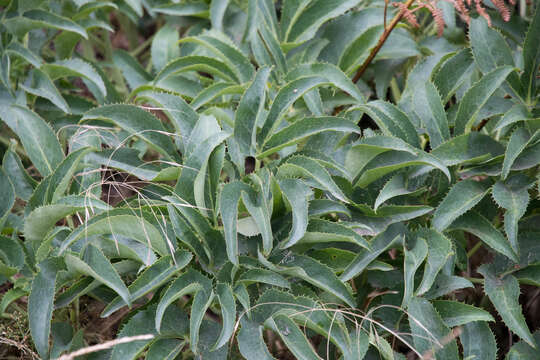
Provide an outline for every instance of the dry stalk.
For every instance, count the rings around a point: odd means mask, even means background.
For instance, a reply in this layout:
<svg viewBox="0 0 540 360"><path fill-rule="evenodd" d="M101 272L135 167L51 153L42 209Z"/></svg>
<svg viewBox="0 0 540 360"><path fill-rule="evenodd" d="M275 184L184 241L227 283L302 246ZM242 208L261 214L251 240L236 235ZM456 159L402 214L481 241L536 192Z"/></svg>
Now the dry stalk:
<svg viewBox="0 0 540 360"><path fill-rule="evenodd" d="M151 334L146 334L144 335L140 335L129 337L124 337L117 339L98 344L83 348L68 354L63 355L55 360L71 360L77 357L99 351L108 349L120 344L143 340L149 340L155 337Z"/></svg>

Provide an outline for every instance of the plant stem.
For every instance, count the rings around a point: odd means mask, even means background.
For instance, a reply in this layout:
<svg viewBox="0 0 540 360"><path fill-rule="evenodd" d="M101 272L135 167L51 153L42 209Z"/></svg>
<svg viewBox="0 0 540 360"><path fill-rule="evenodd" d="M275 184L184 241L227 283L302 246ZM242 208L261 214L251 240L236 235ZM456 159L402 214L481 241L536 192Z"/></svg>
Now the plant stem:
<svg viewBox="0 0 540 360"><path fill-rule="evenodd" d="M3 144L8 147L13 146L13 149L20 157L28 160L29 159L26 153L25 152L18 143L15 143L15 145L13 145L12 141L7 137L3 135L0 135L0 143Z"/></svg>
<svg viewBox="0 0 540 360"><path fill-rule="evenodd" d="M479 278L467 277L463 277L473 283L478 284L484 284L484 280Z"/></svg>
<svg viewBox="0 0 540 360"><path fill-rule="evenodd" d="M409 8L415 0L408 0L405 4L405 8L399 11L395 16L387 27L385 26L384 32L379 39L378 43L372 50L369 55L357 71L355 75L352 80L355 83L360 79L368 67L384 44L390 34L403 16L405 11L403 10Z"/></svg>
<svg viewBox="0 0 540 360"><path fill-rule="evenodd" d="M476 252L483 244L481 241L478 241L469 251L467 254L467 258L471 258Z"/></svg>
<svg viewBox="0 0 540 360"><path fill-rule="evenodd" d="M154 36L152 35L138 46L138 47L131 51L130 53L133 57L137 57L138 56L150 45L153 40Z"/></svg>

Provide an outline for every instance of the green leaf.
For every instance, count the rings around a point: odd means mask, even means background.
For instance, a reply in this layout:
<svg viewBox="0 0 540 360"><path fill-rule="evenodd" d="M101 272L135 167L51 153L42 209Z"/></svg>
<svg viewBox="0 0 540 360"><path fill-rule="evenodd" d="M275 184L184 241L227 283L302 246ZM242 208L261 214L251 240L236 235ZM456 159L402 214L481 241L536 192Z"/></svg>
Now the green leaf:
<svg viewBox="0 0 540 360"><path fill-rule="evenodd" d="M211 2L210 9L210 18L212 27L220 31L224 30L223 29L223 21L227 8L229 4L229 0L217 0Z"/></svg>
<svg viewBox="0 0 540 360"><path fill-rule="evenodd" d="M212 75L217 76L227 81L236 82L240 82L232 67L220 60L213 58L202 56L185 56L176 59L166 64L156 76L154 80L154 84L158 84L164 80L174 75L190 71L199 71L211 74Z"/></svg>
<svg viewBox="0 0 540 360"><path fill-rule="evenodd" d="M198 17L207 18L209 13L209 9L207 4L199 2L194 3L167 3L163 5L152 7L152 11L168 15L175 16L193 16Z"/></svg>
<svg viewBox="0 0 540 360"><path fill-rule="evenodd" d="M449 100L470 76L470 74L474 67L473 59L472 58L470 48L465 48L458 52L444 63L441 66L438 72L433 76L433 81L439 92L444 103L446 104Z"/></svg>
<svg viewBox="0 0 540 360"><path fill-rule="evenodd" d="M49 183L45 199L46 203L55 203L67 192L69 185L79 167L79 165L84 159L86 155L95 149L89 147L81 147L72 151L68 155L60 164L49 177L47 177ZM41 184L36 188L36 192L38 192ZM91 201L88 202L90 205Z"/></svg>
<svg viewBox="0 0 540 360"><path fill-rule="evenodd" d="M524 341L520 341L512 346L507 354L505 360L520 360L533 359L538 356L538 352L537 348L532 347ZM533 334L536 341L537 347L540 342L540 331L537 331Z"/></svg>
<svg viewBox="0 0 540 360"><path fill-rule="evenodd" d="M292 227L287 239L279 246L282 248L287 248L294 245L303 238L308 226L308 199L311 197L312 193L311 189L303 182L297 179L283 179L278 181L279 186L285 197L291 206L292 214Z"/></svg>
<svg viewBox="0 0 540 360"><path fill-rule="evenodd" d="M432 302L433 305L442 318L446 325L450 328L467 324L477 321L495 321L495 319L486 311L477 307L456 301L442 300L437 300Z"/></svg>
<svg viewBox="0 0 540 360"><path fill-rule="evenodd" d="M358 254L352 262L346 268L340 278L343 281L347 281L357 276L374 260L396 242L402 241L405 231L403 224L394 224L389 226L386 230L378 235L370 241L371 250L369 251L364 249L360 250Z"/></svg>
<svg viewBox="0 0 540 360"><path fill-rule="evenodd" d="M243 85L238 85L234 83L228 82L216 82L200 92L192 101L190 104L191 107L196 110L212 101L217 98L225 95L238 94L243 94L245 89Z"/></svg>
<svg viewBox="0 0 540 360"><path fill-rule="evenodd" d="M514 274L521 284L527 284L536 286L540 288L540 265L530 265L525 268L518 271Z"/></svg>
<svg viewBox="0 0 540 360"><path fill-rule="evenodd" d="M148 244L158 253L163 256L167 255L169 251L168 247L159 230L145 218L145 214L136 216L129 210L120 209L114 210L95 216L84 224L73 231L64 241L59 248L60 255L62 253L78 240L83 238L87 238L93 235L108 234L122 235L144 244Z"/></svg>
<svg viewBox="0 0 540 360"><path fill-rule="evenodd" d="M475 61L482 72L487 73L500 66L507 65L514 65L512 55L509 47L501 33L490 27L485 19L479 16L478 18L472 19L470 25L470 34L469 38L471 43L471 47Z"/></svg>
<svg viewBox="0 0 540 360"><path fill-rule="evenodd" d="M353 230L346 226L340 223L321 219L311 219L307 228L304 236L300 239L299 243L304 244L315 244L327 242L349 242L369 250L370 246L369 243Z"/></svg>
<svg viewBox="0 0 540 360"><path fill-rule="evenodd" d="M149 348L145 358L147 360L173 360L177 358L177 357L185 346L185 342L183 340L171 338L162 338L164 339L159 339L153 343Z"/></svg>
<svg viewBox="0 0 540 360"><path fill-rule="evenodd" d="M488 190L485 184L470 179L466 179L456 183L450 190L446 196L435 210L432 222L433 227L438 231L443 231L456 219L472 208L481 201L483 197L487 194Z"/></svg>
<svg viewBox="0 0 540 360"><path fill-rule="evenodd" d="M153 78L146 71L138 61L127 52L120 49L114 51L112 56L114 64L121 70L128 84L131 89L135 89L140 86L148 83Z"/></svg>
<svg viewBox="0 0 540 360"><path fill-rule="evenodd" d="M249 187L247 184L237 181L226 184L223 188L220 194L219 202L220 206L220 211L222 218L225 236L228 259L234 264L238 266L238 251L237 228L238 208L238 204L243 192L249 191Z"/></svg>
<svg viewBox="0 0 540 360"><path fill-rule="evenodd" d="M329 85L330 83L327 79L320 76L306 76L294 80L281 87L274 99L265 120L260 124L263 124L262 128L257 137L257 144L260 149L263 146L271 135L275 132L281 122L283 116L292 104L306 93L311 90L319 86L325 85Z"/></svg>
<svg viewBox="0 0 540 360"><path fill-rule="evenodd" d="M19 156L16 152L14 146L10 146L5 152L3 159L2 166L7 176L11 182L14 188L15 194L17 197L27 202L35 188L36 182L26 171Z"/></svg>
<svg viewBox="0 0 540 360"><path fill-rule="evenodd" d="M506 210L504 216L504 228L513 250L517 253L519 253L518 237L518 223L525 213L529 202L529 194L527 188L529 184L527 182L522 176L517 175L509 179L505 182L498 181L492 188L492 194L493 198L498 205Z"/></svg>
<svg viewBox="0 0 540 360"><path fill-rule="evenodd" d="M414 104L414 111L421 120L429 135L430 146L434 148L438 146L442 143L450 139L450 134L448 126L448 123L442 100L435 86L429 81L416 88L413 96Z"/></svg>
<svg viewBox="0 0 540 360"><path fill-rule="evenodd" d="M377 100L353 109L354 110L358 109L366 112L375 122L385 135L394 136L401 139L407 143L415 147L419 147L419 141L417 133L413 125L407 115L394 105L388 102Z"/></svg>
<svg viewBox="0 0 540 360"><path fill-rule="evenodd" d="M125 3L140 17L144 16L143 15L142 0L125 0Z"/></svg>
<svg viewBox="0 0 540 360"><path fill-rule="evenodd" d="M534 16L529 26L523 46L523 58L524 70L521 76L522 85L525 91L526 99L529 104L533 103L536 92L536 76L538 72L538 55L540 52L540 46L536 40L540 37L540 10L537 8Z"/></svg>
<svg viewBox="0 0 540 360"><path fill-rule="evenodd" d="M0 167L0 229L3 228L4 223L10 212L12 208L15 203L15 193L14 188L4 169Z"/></svg>
<svg viewBox="0 0 540 360"><path fill-rule="evenodd" d="M531 136L526 128L522 127L518 127L512 134L508 142L503 163L501 174L501 178L504 180L506 179L515 161L525 148L529 145L530 141L538 136Z"/></svg>
<svg viewBox="0 0 540 360"><path fill-rule="evenodd" d="M88 63L82 60L75 58L64 60L60 60L55 62L42 65L41 70L48 74L52 80L72 76L85 78L99 90L99 95L106 98L107 90L104 81L95 69Z"/></svg>
<svg viewBox="0 0 540 360"><path fill-rule="evenodd" d="M26 211L32 210L39 206L56 202L66 192L75 172L78 168L79 164L84 157L92 148L87 147L82 147L70 153L50 175L45 178L38 184L27 205Z"/></svg>
<svg viewBox="0 0 540 360"><path fill-rule="evenodd" d="M189 157L184 162L182 171L175 188L175 192L185 201L191 204L197 205L205 214L207 207L205 201L205 182L210 158L213 151L224 141L231 135L229 131L219 131L200 142L194 143L197 145Z"/></svg>
<svg viewBox="0 0 540 360"><path fill-rule="evenodd" d="M201 35L194 37L185 37L180 40L181 43L195 43L211 51L225 63L228 67L234 71L238 80L242 83L249 81L252 79L255 73L253 66L249 60L236 46L231 40L221 33L209 31Z"/></svg>
<svg viewBox="0 0 540 360"><path fill-rule="evenodd" d="M8 54L13 54L18 56L22 58L26 61L31 64L36 68L38 68L43 64L43 59L41 58L32 51L18 42L11 42L4 51Z"/></svg>
<svg viewBox="0 0 540 360"><path fill-rule="evenodd" d="M271 270L279 273L298 277L317 287L329 292L350 306L354 306L354 300L352 296L351 291L334 273L330 268L307 256L294 254L283 259L280 265L276 265L263 258L259 252L259 261Z"/></svg>
<svg viewBox="0 0 540 360"><path fill-rule="evenodd" d="M263 337L263 326L251 321L250 322L245 316L241 321L241 327L237 337L238 345L240 352L245 359L249 360L272 360L274 359L269 352Z"/></svg>
<svg viewBox="0 0 540 360"><path fill-rule="evenodd" d="M35 346L39 354L42 358L48 358L49 346L50 323L52 319L56 280L58 271L63 267L59 258L50 257L38 265L39 271L32 282L30 294L28 300L28 317L31 336Z"/></svg>
<svg viewBox="0 0 540 360"><path fill-rule="evenodd" d="M416 232L417 238L422 238L426 240L428 247L427 259L422 280L416 291L416 295L421 295L430 290L435 280L437 275L453 254L452 243L447 237L432 229L422 229Z"/></svg>
<svg viewBox="0 0 540 360"><path fill-rule="evenodd" d="M177 133L180 137L178 142L182 144L189 139L193 130L199 119L199 115L181 98L172 94L148 91L144 91L138 94L138 99L155 103L164 110L162 110L170 119ZM181 151L184 151L183 147L180 147Z"/></svg>
<svg viewBox="0 0 540 360"><path fill-rule="evenodd" d="M477 271L484 276L484 291L487 295L508 328L517 335L533 347L536 347L535 341L526 324L519 301L520 288L517 279L512 275L507 275L502 278L494 274L490 266L486 265L482 265Z"/></svg>
<svg viewBox="0 0 540 360"><path fill-rule="evenodd" d="M2 295L2 299L0 303L0 315L4 315L9 305L18 299L24 296L28 296L28 292L20 288L11 288Z"/></svg>
<svg viewBox="0 0 540 360"><path fill-rule="evenodd" d="M494 250L504 255L515 262L518 262L518 257L510 244L504 236L482 215L475 211L471 211L465 216L461 216L450 224L449 230L454 230L454 229L466 231L478 237L482 241Z"/></svg>
<svg viewBox="0 0 540 360"><path fill-rule="evenodd" d="M471 45L471 49L476 63L483 73L487 73L500 66L508 65L514 67L515 65L511 50L501 33L489 26L486 20L482 16L471 20L469 33L469 37ZM508 82L512 89L520 96L521 90L521 86L517 73L512 73L508 78Z"/></svg>
<svg viewBox="0 0 540 360"><path fill-rule="evenodd" d="M237 281L245 283L248 285L252 283L263 283L279 287L290 288L289 282L285 278L278 274L272 271L264 269L254 268L256 269L251 269L245 272L240 275Z"/></svg>
<svg viewBox="0 0 540 360"><path fill-rule="evenodd" d="M130 337L140 335L149 335L147 339L138 340L116 345L113 349L110 359L113 360L136 360L141 353L153 340L153 338L156 334L155 330L152 326L156 308L152 307L151 308L138 312L128 320L119 332L116 338Z"/></svg>
<svg viewBox="0 0 540 360"><path fill-rule="evenodd" d="M173 276L186 266L192 260L192 254L186 250L181 250L174 254L174 258L169 255L161 258L149 267L128 286L130 302L134 302L150 292L155 290L167 282ZM101 314L101 317L107 317L118 310L125 305L121 297L117 297L107 305Z"/></svg>
<svg viewBox="0 0 540 360"><path fill-rule="evenodd" d="M21 83L19 86L28 93L48 99L50 101L64 112L69 113L71 112L70 108L66 101L62 96L52 81L47 74L42 71L38 69L34 69L31 73L30 82L27 86Z"/></svg>
<svg viewBox="0 0 540 360"><path fill-rule="evenodd" d="M120 277L110 262L104 255L101 250L91 244L88 244L80 258L70 254L65 254L65 259L67 267L85 275L90 276L112 289L121 297L127 305L131 307L131 303L129 291Z"/></svg>
<svg viewBox="0 0 540 360"><path fill-rule="evenodd" d="M48 28L72 32L78 34L88 40L88 35L84 28L79 25L68 18L40 9L33 9L25 12L22 16L14 17L5 20L5 25L8 30L20 37L24 36L28 32L34 29L43 28Z"/></svg>
<svg viewBox="0 0 540 360"><path fill-rule="evenodd" d="M451 360L455 360L459 359L458 352L458 348L455 340L447 340L452 334L451 330L444 324L440 316L432 305L426 299L415 297L411 299L408 309L409 323L416 350L422 354L429 352L435 355L437 359Z"/></svg>
<svg viewBox="0 0 540 360"><path fill-rule="evenodd" d="M376 156L372 159L362 168L362 172L356 181L354 185L364 188L376 180L391 172L410 166L423 165L437 169L443 172L449 180L451 176L450 173L446 166L437 158L430 154L419 150L415 155L411 154L410 152L394 151L386 151Z"/></svg>
<svg viewBox="0 0 540 360"><path fill-rule="evenodd" d="M492 131L494 132L499 130L503 128L521 121L528 121L534 119L532 115L524 104L516 104L502 116L495 126Z"/></svg>
<svg viewBox="0 0 540 360"><path fill-rule="evenodd" d="M356 227L361 234L375 236L382 232L390 225L398 222L402 222L420 217L433 211L433 208L429 206L419 205L387 205L378 209L376 214L373 214L370 208L368 207L361 210L368 210L366 215L362 215L357 212L353 217L354 219L354 224L360 225ZM361 209L363 205L357 205Z"/></svg>
<svg viewBox="0 0 540 360"><path fill-rule="evenodd" d="M267 320L267 325L273 330L278 333L284 343L287 347L297 359L315 360L319 360L320 358L304 335L304 334L292 320L287 316L278 314Z"/></svg>
<svg viewBox="0 0 540 360"><path fill-rule="evenodd" d="M344 205L339 202L327 199L315 199L310 201L308 205L309 209L308 213L310 217L318 217L334 213L339 213L350 217L351 213L349 209Z"/></svg>
<svg viewBox="0 0 540 360"><path fill-rule="evenodd" d="M361 133L360 129L357 125L346 119L335 117L316 117L312 118L306 118L296 121L279 131L273 134L265 143L261 152L256 157L260 159L270 155L286 147L297 143L313 135L330 131L349 133Z"/></svg>
<svg viewBox="0 0 540 360"><path fill-rule="evenodd" d="M353 74L367 58L371 50L376 46L378 41L384 30L383 25L376 25L367 29L353 41L348 44L341 55L339 61L339 67L348 74Z"/></svg>
<svg viewBox="0 0 540 360"><path fill-rule="evenodd" d="M195 235L195 233L182 217L178 213L173 206L169 204L167 208L172 227L177 238L185 244L189 249L193 251L196 257L204 266L208 266L210 263L210 258L207 252L207 250L203 245L199 238Z"/></svg>
<svg viewBox="0 0 540 360"><path fill-rule="evenodd" d="M179 276L169 287L161 298L157 306L155 317L152 321L155 325L155 329L159 332L161 328L163 317L167 308L175 301L184 295L197 293L202 290L210 293L212 284L210 280L196 271L190 268L187 272Z"/></svg>
<svg viewBox="0 0 540 360"><path fill-rule="evenodd" d="M409 179L406 174L400 173L391 178L383 187L380 191L375 201L374 206L374 211L377 211L380 205L392 198L399 196L411 194L416 194L424 190L424 188L419 188L416 183L415 179Z"/></svg>
<svg viewBox="0 0 540 360"><path fill-rule="evenodd" d="M277 178L302 177L314 183L312 186L314 186L330 192L330 193L341 201L348 202L346 195L342 191L336 184L326 169L315 160L311 158L301 155L296 155L291 157L279 167Z"/></svg>
<svg viewBox="0 0 540 360"><path fill-rule="evenodd" d="M464 133L469 133L476 120L476 117L493 93L500 87L509 74L515 70L509 66L501 66L484 75L481 79L472 86L469 89L464 95L462 100L459 105L456 116L455 129L455 134L460 135Z"/></svg>
<svg viewBox="0 0 540 360"><path fill-rule="evenodd" d="M101 201L90 198L72 198L70 197L61 199L55 204L38 207L31 212L26 218L24 226L24 234L26 239L30 241L40 241L44 239L49 231L53 228L58 221L70 215L80 212L84 212L87 217L91 213L97 213L111 208L107 204Z"/></svg>
<svg viewBox="0 0 540 360"><path fill-rule="evenodd" d="M98 152L93 152L87 157L87 161L98 165L102 165L108 168L115 168L128 173L142 180L149 181L155 180L160 174L160 168L153 165L153 164L143 161L139 158L140 152L132 148L121 147L114 149L108 149ZM180 168L176 167L177 168L175 179L177 179Z"/></svg>
<svg viewBox="0 0 540 360"><path fill-rule="evenodd" d="M178 157L175 155L176 151L173 143L169 137L160 121L150 113L137 106L125 104L117 104L113 105L107 105L95 108L85 113L80 121L101 120L108 121L130 133L130 135L138 137L147 142L149 146L159 152L168 159L174 159Z"/></svg>
<svg viewBox="0 0 540 360"><path fill-rule="evenodd" d="M460 341L463 347L463 355L464 359L486 360L495 359L497 356L497 344L494 336L488 324L482 321L466 323L461 329L462 329L460 336Z"/></svg>
<svg viewBox="0 0 540 360"><path fill-rule="evenodd" d="M452 166L460 164L475 163L481 163L496 157L504 153L504 146L489 136L475 132L466 134L455 137L432 150L431 154L438 158L447 166Z"/></svg>
<svg viewBox="0 0 540 360"><path fill-rule="evenodd" d="M166 64L180 56L180 49L178 45L179 36L178 29L168 24L160 28L158 32L154 36L151 46L151 58L153 66L156 71L159 71L166 66Z"/></svg>
<svg viewBox="0 0 540 360"><path fill-rule="evenodd" d="M32 111L24 107L16 105L11 106L2 106L0 113L0 117L11 129L19 138L29 158L40 173L44 176L51 174L65 157L57 137L51 128L45 121L45 120Z"/></svg>
<svg viewBox="0 0 540 360"><path fill-rule="evenodd" d="M195 294L192 305L191 309L190 318L190 347L194 353L199 352L198 348L199 338L199 331L201 327L202 322L211 303L213 299L214 295L212 290L208 291L204 289Z"/></svg>
<svg viewBox="0 0 540 360"><path fill-rule="evenodd" d="M235 114L234 131L234 138L238 144L242 153L246 155L254 155L256 146L255 137L258 120L262 115L264 108L267 83L271 69L268 67L262 67L257 73L253 81L242 97Z"/></svg>
<svg viewBox="0 0 540 360"><path fill-rule="evenodd" d="M346 11L360 3L360 0L316 0L310 2L308 6L300 6L296 9L296 13L292 16L289 24L283 34L283 42L290 43L302 43L312 38L320 26L329 20L342 14Z"/></svg>
<svg viewBox="0 0 540 360"><path fill-rule="evenodd" d="M272 204L267 185L269 182L269 178L252 173L250 177L255 187L255 191L245 192L242 193L242 200L246 208L251 215L257 226L261 234L263 247L263 254L269 254L273 246L273 235L270 221L272 210Z"/></svg>
<svg viewBox="0 0 540 360"><path fill-rule="evenodd" d="M404 264L403 268L404 276L404 293L401 307L406 308L409 302L413 295L414 287L414 280L415 274L417 270L423 262L426 257L428 253L428 245L425 240L421 237L417 237L414 247L410 251L404 246Z"/></svg>
<svg viewBox="0 0 540 360"><path fill-rule="evenodd" d="M229 284L217 284L217 288L216 290L218 299L221 309L221 318L223 322L222 329L217 340L214 345L212 349L219 349L228 342L233 333L235 327L236 315L236 308L235 301L232 289Z"/></svg>
<svg viewBox="0 0 540 360"><path fill-rule="evenodd" d="M447 275L440 273L436 278L434 283L430 289L427 293L423 296L428 299L434 299L450 293L456 290L474 287L472 283L468 280L464 278L456 276L451 275Z"/></svg>
<svg viewBox="0 0 540 360"><path fill-rule="evenodd" d="M316 76L326 78L328 83L335 87L339 88L350 96L356 101L360 103L365 103L365 98L357 85L352 82L350 78L337 67L335 65L327 63L305 63L299 65L290 71L286 76L287 80L292 81L301 77Z"/></svg>
<svg viewBox="0 0 540 360"><path fill-rule="evenodd" d="M377 156L385 152L393 150L407 152L413 155L417 155L417 150L415 149L399 138L395 137L375 135L377 136L365 137L352 145L346 156L345 165L354 178L358 177L366 165Z"/></svg>

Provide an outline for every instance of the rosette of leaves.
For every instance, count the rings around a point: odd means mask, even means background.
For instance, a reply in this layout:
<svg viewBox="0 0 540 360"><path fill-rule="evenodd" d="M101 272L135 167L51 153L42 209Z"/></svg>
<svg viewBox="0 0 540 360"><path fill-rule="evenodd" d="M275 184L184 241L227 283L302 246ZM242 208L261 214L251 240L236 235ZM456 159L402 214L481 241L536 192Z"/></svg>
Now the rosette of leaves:
<svg viewBox="0 0 540 360"><path fill-rule="evenodd" d="M453 8L441 4L447 27L444 37L434 38L435 25L419 30L400 26L392 32L363 77L356 83L350 80L376 46L385 26L384 2L314 0L274 2L269 0L188 2L146 1L72 1L7 1L2 12L0 117L7 135L0 176L0 280L15 285L1 297L0 314L9 314L10 305L27 295L27 309L32 343L41 358L55 358L88 345L77 318L81 300L103 303L101 317L110 319L125 311L116 339L151 334L90 355L95 359L262 358L338 359L403 358L406 353L447 359L496 357L498 347L490 326L497 311L506 327L521 339L508 354L535 350L539 344L527 325L519 300L520 284L539 285L538 221L539 107L538 75L540 11L528 20L491 28L482 17L472 18L466 39ZM127 50L116 49L108 33L114 29L111 20L126 34ZM154 22L159 29L139 46L133 34ZM491 261L472 264L472 258L480 248ZM461 298L455 292L470 288L480 296ZM428 10L417 17L431 22Z"/></svg>

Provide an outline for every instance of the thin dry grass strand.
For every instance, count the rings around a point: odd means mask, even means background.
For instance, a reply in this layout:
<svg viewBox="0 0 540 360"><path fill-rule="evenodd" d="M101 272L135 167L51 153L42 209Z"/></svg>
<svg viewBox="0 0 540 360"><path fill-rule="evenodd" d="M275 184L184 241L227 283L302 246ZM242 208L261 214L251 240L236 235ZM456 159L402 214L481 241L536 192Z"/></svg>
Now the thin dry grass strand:
<svg viewBox="0 0 540 360"><path fill-rule="evenodd" d="M5 344L9 346L17 348L22 354L30 356L31 359L34 359L39 360L40 358L36 353L32 351L32 349L27 346L23 344L10 339L2 336L0 336L0 344Z"/></svg>
<svg viewBox="0 0 540 360"><path fill-rule="evenodd" d="M138 335L129 337L125 337L86 347L64 355L63 355L55 360L72 360L77 357L85 355L99 351L109 349L117 345L137 341L154 339L154 335L150 334L145 334L143 335Z"/></svg>
<svg viewBox="0 0 540 360"><path fill-rule="evenodd" d="M316 311L322 311L338 313L346 317L350 316L353 318L359 318L363 321L368 321L371 325L375 325L388 332L398 339L419 357L422 358L422 354L418 351L405 339L397 332L387 327L383 324L369 317L350 311L342 309L327 308L323 306L320 308L314 308L298 304L282 302L265 302L252 306L241 313L235 324L232 337L237 332L240 322L244 315L261 306L268 305L286 305L299 308L304 308L305 310L295 312L291 314L289 309L280 310L276 313L281 313L290 317L294 317L295 315L299 315ZM430 334L433 339L427 339L425 340L432 341L439 346L441 344ZM429 334L426 328L420 324L421 327ZM359 324L355 321L352 321L357 325ZM360 323L360 329L363 327ZM419 336L423 338L425 336Z"/></svg>

